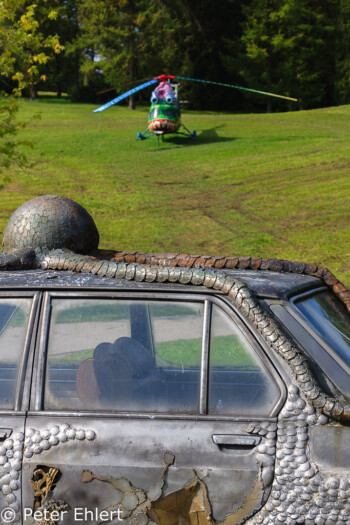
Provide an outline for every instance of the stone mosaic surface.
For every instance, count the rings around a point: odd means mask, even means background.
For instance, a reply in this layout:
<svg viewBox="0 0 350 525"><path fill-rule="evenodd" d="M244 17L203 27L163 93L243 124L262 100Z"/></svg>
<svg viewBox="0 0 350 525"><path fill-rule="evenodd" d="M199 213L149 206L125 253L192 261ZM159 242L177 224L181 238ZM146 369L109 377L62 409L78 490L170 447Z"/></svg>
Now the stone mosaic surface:
<svg viewBox="0 0 350 525"><path fill-rule="evenodd" d="M350 477L327 477L319 472L317 465L311 461L308 443L310 428L315 425L323 425L328 422L328 418L318 412L305 400L297 386L293 385L289 389L288 399L278 418L276 452L274 457L273 447L267 449L265 444L258 447L257 460L266 465L264 456L268 455L275 466L271 492L268 500L260 512L247 522L247 525L263 524L268 525L284 524L289 525L301 524L310 525L342 525L350 523Z"/></svg>
<svg viewBox="0 0 350 525"><path fill-rule="evenodd" d="M10 218L3 233L2 250L5 255L15 252L31 252L39 253L58 248L65 248L80 253L89 253L98 248L99 235L93 219L85 209L73 200L55 195L48 195L38 197L26 202L15 211Z"/></svg>
<svg viewBox="0 0 350 525"><path fill-rule="evenodd" d="M21 472L23 456L29 458L35 455L40 455L54 446L58 446L74 440L82 441L85 440L94 440L96 436L94 430L85 430L76 428L67 424L54 425L50 428L41 432L32 428L27 429L26 434L18 432L3 442L0 446L0 487L4 503L7 508L13 509L14 513L14 518L11 523L17 523L21 521L20 508L20 500Z"/></svg>

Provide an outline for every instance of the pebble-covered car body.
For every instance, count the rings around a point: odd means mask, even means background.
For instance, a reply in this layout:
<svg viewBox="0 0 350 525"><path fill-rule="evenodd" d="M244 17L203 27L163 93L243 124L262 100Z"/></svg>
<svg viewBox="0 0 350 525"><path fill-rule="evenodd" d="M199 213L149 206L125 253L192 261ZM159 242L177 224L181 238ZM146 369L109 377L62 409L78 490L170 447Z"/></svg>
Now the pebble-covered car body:
<svg viewBox="0 0 350 525"><path fill-rule="evenodd" d="M350 349L349 292L329 271L317 266L272 259L99 251L97 231L89 214L71 200L49 195L29 201L15 212L5 229L0 264L0 418L0 510L2 523L126 523L158 525L220 523L226 524L329 524L350 523Z"/></svg>

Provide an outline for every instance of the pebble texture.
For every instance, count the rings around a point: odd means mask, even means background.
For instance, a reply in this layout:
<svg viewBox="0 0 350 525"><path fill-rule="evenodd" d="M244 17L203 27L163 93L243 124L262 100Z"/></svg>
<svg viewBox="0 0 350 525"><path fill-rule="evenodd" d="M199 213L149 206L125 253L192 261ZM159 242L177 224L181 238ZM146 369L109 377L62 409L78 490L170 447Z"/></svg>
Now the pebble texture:
<svg viewBox="0 0 350 525"><path fill-rule="evenodd" d="M343 301L348 311L350 312L350 292L328 269L318 265L281 259L252 257L244 256L215 256L168 253L121 252L108 250L99 250L99 258L117 262L159 265L164 266L173 266L193 268L197 266L220 269L233 269L260 270L278 272L302 274L318 277Z"/></svg>
<svg viewBox="0 0 350 525"><path fill-rule="evenodd" d="M278 418L276 450L275 456L273 447L267 448L266 444L260 445L256 454L256 459L263 464L263 476L268 464L268 457L275 466L271 492L269 498L261 511L248 521L246 525L277 525L281 524L292 525L298 524L313 525L341 525L350 524L350 477L327 477L319 473L317 466L310 459L308 443L310 426L323 425L329 420L326 416L319 414L303 396L297 386L290 386L288 399ZM259 433L259 429L247 428L250 433Z"/></svg>
<svg viewBox="0 0 350 525"><path fill-rule="evenodd" d="M99 234L92 218L84 208L72 200L67 198L54 195L39 196L24 203L11 216L5 228L3 235L2 250L4 254L16 252L30 252L41 253L57 248L64 248L83 254L89 253L97 249L99 240Z"/></svg>
<svg viewBox="0 0 350 525"><path fill-rule="evenodd" d="M14 518L10 523L19 523L21 520L20 507L20 495L18 492L21 485L21 473L23 456L29 458L35 455L39 455L54 446L57 446L73 440L95 440L95 431L89 430L77 429L67 424L61 424L60 426L56 425L47 430L41 432L32 428L27 429L26 434L18 432L0 444L0 486L3 503L2 508L6 507L12 509L14 513Z"/></svg>

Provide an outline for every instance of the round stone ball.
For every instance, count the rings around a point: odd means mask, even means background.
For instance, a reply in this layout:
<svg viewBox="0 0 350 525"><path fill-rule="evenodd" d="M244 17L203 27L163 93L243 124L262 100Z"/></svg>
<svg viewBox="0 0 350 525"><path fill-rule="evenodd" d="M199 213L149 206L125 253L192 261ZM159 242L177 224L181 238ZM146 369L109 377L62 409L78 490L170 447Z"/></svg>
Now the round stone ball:
<svg viewBox="0 0 350 525"><path fill-rule="evenodd" d="M54 195L44 195L30 200L21 205L11 216L5 228L3 235L2 249L4 253L10 253L16 250L34 250L39 253L56 249L67 249L80 254L87 254L97 249L99 241L99 235L95 224L91 216L84 208L74 201L65 197Z"/></svg>

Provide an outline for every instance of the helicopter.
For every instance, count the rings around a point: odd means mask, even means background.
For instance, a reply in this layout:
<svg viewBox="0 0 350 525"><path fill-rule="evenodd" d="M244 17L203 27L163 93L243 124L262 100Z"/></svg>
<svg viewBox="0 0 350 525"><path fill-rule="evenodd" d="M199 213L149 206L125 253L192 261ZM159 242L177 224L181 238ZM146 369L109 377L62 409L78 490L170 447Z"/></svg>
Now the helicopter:
<svg viewBox="0 0 350 525"><path fill-rule="evenodd" d="M252 92L268 96L275 97L292 101L297 101L297 99L285 96L234 85L211 81L162 74L148 81L133 88L103 105L96 109L94 113L100 112L118 103L131 95L159 82L159 84L153 92L150 99L151 103L148 118L148 125L145 131L137 133L137 139L145 139L153 135L162 137L167 134L173 134L175 133L187 136L196 137L196 131L190 131L181 121L181 114L179 96L179 88L180 84L175 81L182 80L222 86ZM185 131L179 131L181 127Z"/></svg>

